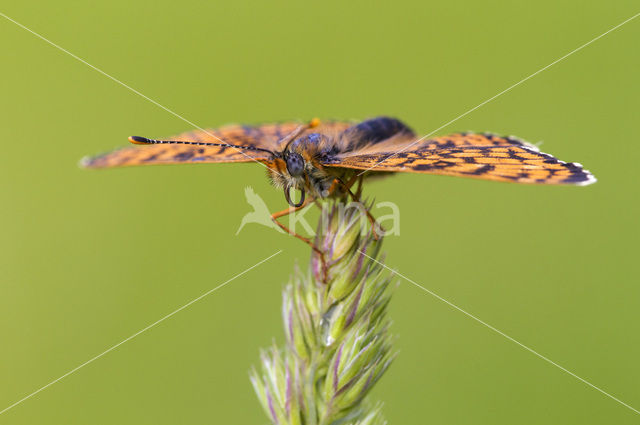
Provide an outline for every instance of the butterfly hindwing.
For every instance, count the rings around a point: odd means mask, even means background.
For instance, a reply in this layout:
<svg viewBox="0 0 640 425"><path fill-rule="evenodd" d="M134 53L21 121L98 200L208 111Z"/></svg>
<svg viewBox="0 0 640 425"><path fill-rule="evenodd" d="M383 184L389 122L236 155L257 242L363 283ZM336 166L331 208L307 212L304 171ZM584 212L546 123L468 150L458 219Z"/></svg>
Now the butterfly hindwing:
<svg viewBox="0 0 640 425"><path fill-rule="evenodd" d="M411 145L411 143L396 145L393 150L381 151L374 146L370 152L355 152L344 155L338 155L324 165L330 166L375 171L426 173L523 183L544 184L588 184L595 181L592 175L579 164L563 162L550 155L539 152L535 146L514 138L474 133L460 133L424 141Z"/></svg>

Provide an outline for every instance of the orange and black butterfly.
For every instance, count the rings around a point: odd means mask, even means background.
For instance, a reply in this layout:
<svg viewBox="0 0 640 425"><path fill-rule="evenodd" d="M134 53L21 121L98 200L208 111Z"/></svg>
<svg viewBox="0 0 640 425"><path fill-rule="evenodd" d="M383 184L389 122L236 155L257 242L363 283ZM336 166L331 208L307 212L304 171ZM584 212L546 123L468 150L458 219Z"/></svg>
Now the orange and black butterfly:
<svg viewBox="0 0 640 425"><path fill-rule="evenodd" d="M363 178L401 172L436 174L520 183L585 185L595 182L595 178L578 163L566 163L540 151L534 146L513 137L503 137L486 133L458 133L426 140L418 139L413 131L401 121L386 117L379 117L356 124L348 122L321 122L313 119L309 124L287 123L252 126L233 125L214 130L192 131L164 140L130 137L130 142L143 146L132 146L83 160L82 164L89 168L101 168L152 164L258 162L265 164L273 184L279 188L283 188L286 200L295 209L302 208L314 200L332 197L351 197L359 199ZM300 191L299 200L295 202L290 194L293 189ZM273 215L274 220L292 210L288 209ZM359 181L356 194L350 190L355 181Z"/></svg>

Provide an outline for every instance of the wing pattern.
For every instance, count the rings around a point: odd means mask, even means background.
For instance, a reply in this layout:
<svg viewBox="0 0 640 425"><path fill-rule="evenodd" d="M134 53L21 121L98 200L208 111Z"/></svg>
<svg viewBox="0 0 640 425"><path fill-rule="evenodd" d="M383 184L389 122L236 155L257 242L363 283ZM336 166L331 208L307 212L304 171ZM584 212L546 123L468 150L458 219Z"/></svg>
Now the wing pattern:
<svg viewBox="0 0 640 425"><path fill-rule="evenodd" d="M220 163L257 161L262 162L268 162L272 156L267 152L251 149L279 150L278 141L296 129L302 123L293 122L275 124L267 124L255 126L231 125L217 129L193 131L180 134L164 140L180 141L200 143L222 143L239 147L177 144L159 144L140 146L130 146L100 155L83 159L81 165L90 168L103 168L142 165L188 163ZM312 130L316 132L338 133L349 127L352 123L344 122L324 122Z"/></svg>
<svg viewBox="0 0 640 425"><path fill-rule="evenodd" d="M327 166L340 167L376 171L427 173L501 181L540 184L573 184L584 185L594 182L595 178L578 163L565 163L548 154L539 152L535 146L511 137L501 137L490 134L458 133L452 135L424 141L412 146L408 143L404 145L408 149L401 151L404 146L396 144L393 150L379 151L374 145L371 153L355 153L336 157L326 162Z"/></svg>

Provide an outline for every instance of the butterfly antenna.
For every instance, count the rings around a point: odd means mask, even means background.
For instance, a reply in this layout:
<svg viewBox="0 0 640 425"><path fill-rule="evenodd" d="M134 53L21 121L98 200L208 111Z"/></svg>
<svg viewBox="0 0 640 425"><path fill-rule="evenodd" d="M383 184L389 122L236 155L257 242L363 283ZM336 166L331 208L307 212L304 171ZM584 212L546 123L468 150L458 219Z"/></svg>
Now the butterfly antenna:
<svg viewBox="0 0 640 425"><path fill-rule="evenodd" d="M161 140L156 140L138 136L131 136L127 139L133 144L143 145L164 144L180 144L185 145L208 146L229 147L234 148L239 150L260 151L269 153L273 155L272 151L266 149L250 146L245 146L235 145L224 143L197 142L183 141Z"/></svg>

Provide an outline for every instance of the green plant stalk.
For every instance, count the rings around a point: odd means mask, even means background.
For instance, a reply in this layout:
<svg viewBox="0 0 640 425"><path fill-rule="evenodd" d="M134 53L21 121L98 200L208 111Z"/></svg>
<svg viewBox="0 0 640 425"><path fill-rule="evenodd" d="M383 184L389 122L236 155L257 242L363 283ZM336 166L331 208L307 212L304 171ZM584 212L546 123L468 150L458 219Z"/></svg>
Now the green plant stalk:
<svg viewBox="0 0 640 425"><path fill-rule="evenodd" d="M390 322L386 314L390 296L390 276L384 272L381 264L370 259L379 257L381 240L374 237L361 203L344 204L337 202L323 209L314 241L316 247L325 253L324 261L313 251L308 271L304 272L296 267L288 285L284 288L282 310L286 340L284 347L279 348L275 346L261 352L261 367L250 371L251 382L266 413L273 424L338 425L376 425L386 423L381 414L381 406L372 404L367 399L367 394L388 368L394 356L391 346Z"/></svg>

